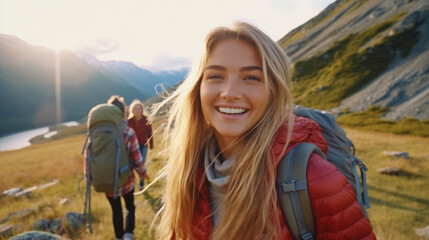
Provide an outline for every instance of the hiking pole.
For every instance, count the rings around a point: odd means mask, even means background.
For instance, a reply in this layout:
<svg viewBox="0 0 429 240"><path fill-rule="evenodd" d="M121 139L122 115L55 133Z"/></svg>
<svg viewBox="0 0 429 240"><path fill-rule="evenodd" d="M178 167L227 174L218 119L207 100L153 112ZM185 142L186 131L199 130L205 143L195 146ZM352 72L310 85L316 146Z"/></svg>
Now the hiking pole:
<svg viewBox="0 0 429 240"><path fill-rule="evenodd" d="M88 227L90 231L91 235L93 232L92 228L91 213L91 194L90 175L91 167L89 157L90 159L91 154L89 154L87 160L88 168L86 174L86 179L87 183L86 190L84 206L84 216L86 213L87 207L88 209Z"/></svg>
<svg viewBox="0 0 429 240"><path fill-rule="evenodd" d="M86 184L89 186L87 188L88 202L89 200L88 205L88 227L90 231L90 234L93 234L92 226L91 213L91 193L90 184Z"/></svg>

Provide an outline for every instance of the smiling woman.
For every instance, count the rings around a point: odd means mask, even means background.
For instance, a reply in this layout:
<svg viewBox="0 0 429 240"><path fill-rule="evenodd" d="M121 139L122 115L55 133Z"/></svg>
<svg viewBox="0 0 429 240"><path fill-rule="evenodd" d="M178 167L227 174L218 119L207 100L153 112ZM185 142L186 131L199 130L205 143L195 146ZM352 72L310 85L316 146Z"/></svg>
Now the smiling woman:
<svg viewBox="0 0 429 240"><path fill-rule="evenodd" d="M309 119L295 116L292 111L290 63L283 50L271 39L256 27L239 21L230 27L217 27L207 35L200 57L183 83L154 110L151 120L166 105L171 106L169 116L165 139L167 165L164 172L166 181L165 202L161 212L157 239L294 239L284 220L278 202L275 182L279 160L293 147L302 142L313 143L326 153L327 145L316 122ZM310 199L317 229L315 239L375 239L371 226L356 199L356 195L344 176L333 165L314 152L308 160L307 181Z"/></svg>
<svg viewBox="0 0 429 240"><path fill-rule="evenodd" d="M257 55L253 45L249 43L232 39L228 39L217 43L208 59L207 66L204 70L201 83L200 94L202 109L204 117L208 123L214 130L220 148L223 153L224 157L229 157L234 151L233 142L255 125L265 113L269 98L260 60Z"/></svg>

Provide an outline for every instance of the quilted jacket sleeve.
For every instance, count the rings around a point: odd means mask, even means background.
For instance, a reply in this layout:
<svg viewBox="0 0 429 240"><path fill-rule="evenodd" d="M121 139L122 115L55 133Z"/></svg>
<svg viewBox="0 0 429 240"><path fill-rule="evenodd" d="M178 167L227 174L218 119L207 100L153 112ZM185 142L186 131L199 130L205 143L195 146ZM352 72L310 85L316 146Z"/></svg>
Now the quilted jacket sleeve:
<svg viewBox="0 0 429 240"><path fill-rule="evenodd" d="M309 193L317 228L317 239L376 239L369 221L364 215L356 199L355 193L345 176L340 173L336 167L316 154L312 154L309 160L307 172Z"/></svg>

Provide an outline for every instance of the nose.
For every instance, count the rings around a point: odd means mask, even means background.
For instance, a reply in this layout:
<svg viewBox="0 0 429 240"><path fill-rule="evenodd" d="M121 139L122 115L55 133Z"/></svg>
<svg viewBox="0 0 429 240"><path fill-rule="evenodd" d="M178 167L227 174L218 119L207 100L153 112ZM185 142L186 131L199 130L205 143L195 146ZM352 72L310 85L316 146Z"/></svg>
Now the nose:
<svg viewBox="0 0 429 240"><path fill-rule="evenodd" d="M232 77L228 77L224 83L224 85L221 93L221 97L227 99L237 99L241 98L242 94L241 87L239 83L239 79L237 77L231 76Z"/></svg>

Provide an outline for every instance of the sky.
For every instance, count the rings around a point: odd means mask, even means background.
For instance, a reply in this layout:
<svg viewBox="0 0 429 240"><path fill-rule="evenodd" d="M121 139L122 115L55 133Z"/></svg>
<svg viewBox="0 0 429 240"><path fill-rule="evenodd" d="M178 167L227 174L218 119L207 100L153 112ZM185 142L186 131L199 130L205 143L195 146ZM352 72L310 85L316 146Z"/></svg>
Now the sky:
<svg viewBox="0 0 429 240"><path fill-rule="evenodd" d="M189 67L206 34L216 26L228 26L234 21L245 21L258 27L276 42L289 32L312 18L335 0L191 0L56 0L0 0L0 33L4 34L13 35L32 45L45 46L51 49L66 49L90 54L101 60L115 60L132 62L139 66L153 71L162 70L179 69L183 67Z"/></svg>

